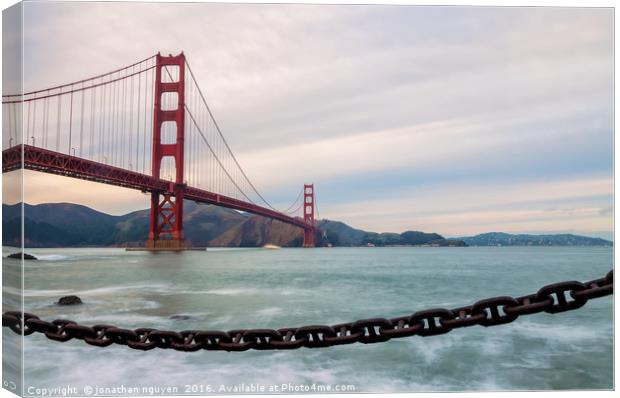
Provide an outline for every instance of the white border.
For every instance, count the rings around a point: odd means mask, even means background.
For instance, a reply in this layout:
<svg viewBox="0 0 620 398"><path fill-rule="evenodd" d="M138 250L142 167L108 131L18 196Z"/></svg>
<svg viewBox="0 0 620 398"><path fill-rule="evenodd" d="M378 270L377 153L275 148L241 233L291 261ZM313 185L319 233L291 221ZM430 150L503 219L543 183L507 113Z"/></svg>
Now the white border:
<svg viewBox="0 0 620 398"><path fill-rule="evenodd" d="M249 0L239 1L221 0L216 3L261 3L284 4L288 3L297 4L367 4L396 5L418 5L441 6L451 5L464 6L519 6L523 7L538 6L571 7L609 7L614 8L614 23L616 2L611 0L570 1L560 0L517 1L513 0L502 1L480 0L468 1L460 0L439 1L427 0L423 1L407 0L382 0L372 1L364 0L354 1L348 0L330 1L324 0L302 1L297 0L283 1L267 1ZM574 398L581 397L585 394L595 397L616 397L615 391L579 391L525 392L486 392L464 393L400 393L388 394L393 398L415 397L420 398L432 398L440 394L444 397L486 397L513 398L524 394L528 397L559 397ZM616 360L618 356L618 347L615 343L617 341L618 333L617 321L620 314L616 295L614 298L614 386L618 386L620 378ZM618 131L618 122L614 112L614 189L615 187L615 177L618 173L618 165L615 161L615 154L618 149L618 144L615 138L615 131ZM614 50L615 76L618 72L618 66L615 62L615 50L619 41L618 33L614 28ZM135 2L195 2L193 1L166 0L129 0ZM15 0L2 0L2 8L4 9L19 2ZM614 242L618 242L618 227L614 212ZM0 390L0 398L16 396L4 389ZM347 397L356 398L366 397L370 394L347 394ZM312 394L313 397L323 398L333 396L333 394ZM614 77L614 97L618 98L618 86ZM614 266L617 262L619 255L614 246ZM618 207L618 197L614 195L614 209ZM264 395L235 395L239 397L255 397ZM282 394L277 397L298 397L299 395L286 395ZM185 394L174 397L187 397ZM3 178L0 174L0 185ZM81 0L93 2L97 0ZM0 343L0 355L2 350ZM385 394L375 394L379 396Z"/></svg>

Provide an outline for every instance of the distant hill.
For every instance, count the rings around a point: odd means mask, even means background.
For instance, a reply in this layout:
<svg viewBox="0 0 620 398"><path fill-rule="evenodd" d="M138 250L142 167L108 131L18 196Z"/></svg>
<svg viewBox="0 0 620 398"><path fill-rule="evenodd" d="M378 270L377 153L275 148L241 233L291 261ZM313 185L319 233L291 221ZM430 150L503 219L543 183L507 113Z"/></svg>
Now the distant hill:
<svg viewBox="0 0 620 398"><path fill-rule="evenodd" d="M25 245L29 247L141 246L147 238L150 210L142 210L119 216L114 216L94 210L85 206L67 203L51 203L53 204L24 205ZM270 244L286 247L294 247L301 246L303 241L302 232L299 228L274 220L215 206L188 202L184 202L184 226L186 239L190 245L197 246L246 247L258 247ZM400 234L392 233L376 233L355 229L339 221L318 220L315 240L319 246L365 246L371 244L377 246L408 245L452 246L465 246L465 242L454 240L446 240L440 234L409 231ZM3 244L15 246L20 245L20 205L3 205Z"/></svg>
<svg viewBox="0 0 620 398"><path fill-rule="evenodd" d="M115 217L80 205L65 203L51 203L53 204L24 205L25 245L31 247L101 246L134 246L143 245L147 237L150 210L142 210ZM243 223L251 216L220 207L186 202L184 226L187 238L194 246L205 246L231 228ZM19 223L20 205L3 205L3 244L19 245Z"/></svg>
<svg viewBox="0 0 620 398"><path fill-rule="evenodd" d="M67 203L52 203L54 204L24 205L26 247L142 246L147 238L149 219L149 210L142 210L119 216L115 216L94 210L85 206ZM469 237L446 239L439 234L416 231L408 231L401 233L377 233L356 229L340 221L318 219L315 240L321 246L475 246L613 246L613 241L569 234L543 235L510 234L498 232L486 233ZM186 239L192 246L256 247L273 244L285 247L301 246L303 239L299 228L277 221L216 206L186 202L184 224ZM3 205L3 241L5 245L19 246L20 236L20 205Z"/></svg>
<svg viewBox="0 0 620 398"><path fill-rule="evenodd" d="M36 205L24 205L26 247L141 246L147 238L150 210L140 210L116 217L84 206L67 203L53 203ZM498 232L487 233L469 237L446 239L439 234L416 231L408 231L401 233L377 233L356 229L342 222L324 219L318 220L315 241L321 246L472 246L612 246L613 242L602 239L569 234L547 235L516 235ZM196 246L245 247L258 247L270 244L286 247L301 246L303 239L299 228L274 220L215 206L185 201L184 228L188 244ZM3 205L3 241L5 245L20 246L20 205Z"/></svg>
<svg viewBox="0 0 620 398"><path fill-rule="evenodd" d="M569 234L538 235L524 234L512 234L497 232L492 232L469 237L455 238L463 241L470 246L613 246L613 242L599 238L595 238Z"/></svg>
<svg viewBox="0 0 620 398"><path fill-rule="evenodd" d="M339 221L322 220L317 223L317 227L321 230L321 238L335 246L365 246L369 244L377 246L417 246L421 245L442 246L466 246L463 241L453 240L448 240L436 233L426 233L418 231L408 231L401 233L381 233L369 232L353 228Z"/></svg>

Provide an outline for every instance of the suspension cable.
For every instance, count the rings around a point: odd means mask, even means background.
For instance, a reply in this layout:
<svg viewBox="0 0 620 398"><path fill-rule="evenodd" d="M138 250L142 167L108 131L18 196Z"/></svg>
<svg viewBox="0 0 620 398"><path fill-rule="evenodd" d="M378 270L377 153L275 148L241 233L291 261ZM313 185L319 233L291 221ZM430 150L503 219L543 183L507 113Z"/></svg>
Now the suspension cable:
<svg viewBox="0 0 620 398"><path fill-rule="evenodd" d="M200 135L207 146L217 161L221 168L240 193L249 201L254 204L257 204L252 201L246 193L241 189L237 183L230 174L211 146L208 141L197 122L193 114L190 110L186 103L184 101L184 108L187 112ZM175 80L166 66L163 67L171 81ZM200 90L196 83L194 86ZM212 119L215 124L215 121L212 117Z"/></svg>
<svg viewBox="0 0 620 398"><path fill-rule="evenodd" d="M12 97L19 97L32 95L55 90L60 90L63 88L69 87L74 85L91 81L108 76L116 73L133 67L148 61L155 57L155 54L140 61L134 63L130 65L102 74L77 81L56 86L38 90L33 91L22 94L10 94L2 95L3 98ZM69 93L69 91L58 93L56 95ZM37 97L29 100L44 98L45 97ZM90 88L94 86L89 86L84 89ZM21 100L16 102L22 102Z"/></svg>
<svg viewBox="0 0 620 398"><path fill-rule="evenodd" d="M303 193L303 188L302 188L299 193L296 199L295 200L286 210L282 211L282 213L287 213L291 214L292 212L290 211L297 203L300 200Z"/></svg>
<svg viewBox="0 0 620 398"><path fill-rule="evenodd" d="M320 219L320 214L318 206L317 196L316 195L316 191L314 191L315 195L314 196L314 205L316 210L317 216L316 220L317 219Z"/></svg>
<svg viewBox="0 0 620 398"><path fill-rule="evenodd" d="M201 129L197 124L195 119L191 111L185 105L184 107L191 119L203 140L217 161L221 168L235 186L242 194L247 200L253 204L257 204L251 200L232 178L228 172L224 167L222 163L207 140Z"/></svg>
<svg viewBox="0 0 620 398"><path fill-rule="evenodd" d="M295 209L287 213L287 214L292 215L297 214L299 211L303 206L303 201L298 204L298 205Z"/></svg>
<svg viewBox="0 0 620 398"><path fill-rule="evenodd" d="M224 144L229 153L230 153L233 160L241 172L241 173L252 189L265 204L274 211L278 211L264 198L256 188L247 175L237 160L222 132L218 124L213 115L211 110L201 89L197 82L192 70L189 64L186 59L186 64L191 77L206 108L216 129Z"/></svg>

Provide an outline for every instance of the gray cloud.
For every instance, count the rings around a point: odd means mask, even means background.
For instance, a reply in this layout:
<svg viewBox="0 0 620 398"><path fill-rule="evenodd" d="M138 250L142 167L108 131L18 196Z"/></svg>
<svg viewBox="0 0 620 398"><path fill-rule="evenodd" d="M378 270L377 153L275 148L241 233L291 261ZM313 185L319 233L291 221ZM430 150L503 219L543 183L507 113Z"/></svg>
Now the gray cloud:
<svg viewBox="0 0 620 398"><path fill-rule="evenodd" d="M25 24L26 89L35 89L87 77L141 59L158 51L174 53L184 50L230 143L253 179L271 195L288 190L292 196L303 180L325 185L335 180L377 172L432 176L438 169L469 173L472 184L488 177L478 175L479 169L496 170L499 179L512 169L540 163L559 164L583 153L578 177L593 178L611 174L613 127L613 12L609 9L563 8L421 7L122 3L31 3L26 3ZM569 179L576 171L559 169L544 172L549 180ZM410 191L408 186L396 186L384 195L396 195ZM345 214L334 208L332 219ZM371 180L367 191L377 191ZM553 202L546 207L566 208ZM362 205L370 198L357 197ZM381 217L372 226L381 226Z"/></svg>

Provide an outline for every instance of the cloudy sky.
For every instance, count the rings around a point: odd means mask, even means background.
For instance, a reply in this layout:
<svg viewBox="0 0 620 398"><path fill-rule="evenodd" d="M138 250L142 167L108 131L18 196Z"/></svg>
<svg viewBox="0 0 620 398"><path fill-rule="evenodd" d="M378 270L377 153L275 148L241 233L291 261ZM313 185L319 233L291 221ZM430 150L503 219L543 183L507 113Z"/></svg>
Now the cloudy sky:
<svg viewBox="0 0 620 398"><path fill-rule="evenodd" d="M383 6L342 6L114 3L25 3L24 90L34 90L106 72L161 51L165 54L184 51L235 154L264 196L285 208L293 200L304 182L315 182L320 215L369 230L399 232L411 229L437 232L450 237L492 231L523 232L571 232L611 238L613 226L613 17L612 9ZM148 207L148 197L138 192L28 172L27 203L72 201L115 214Z"/></svg>

